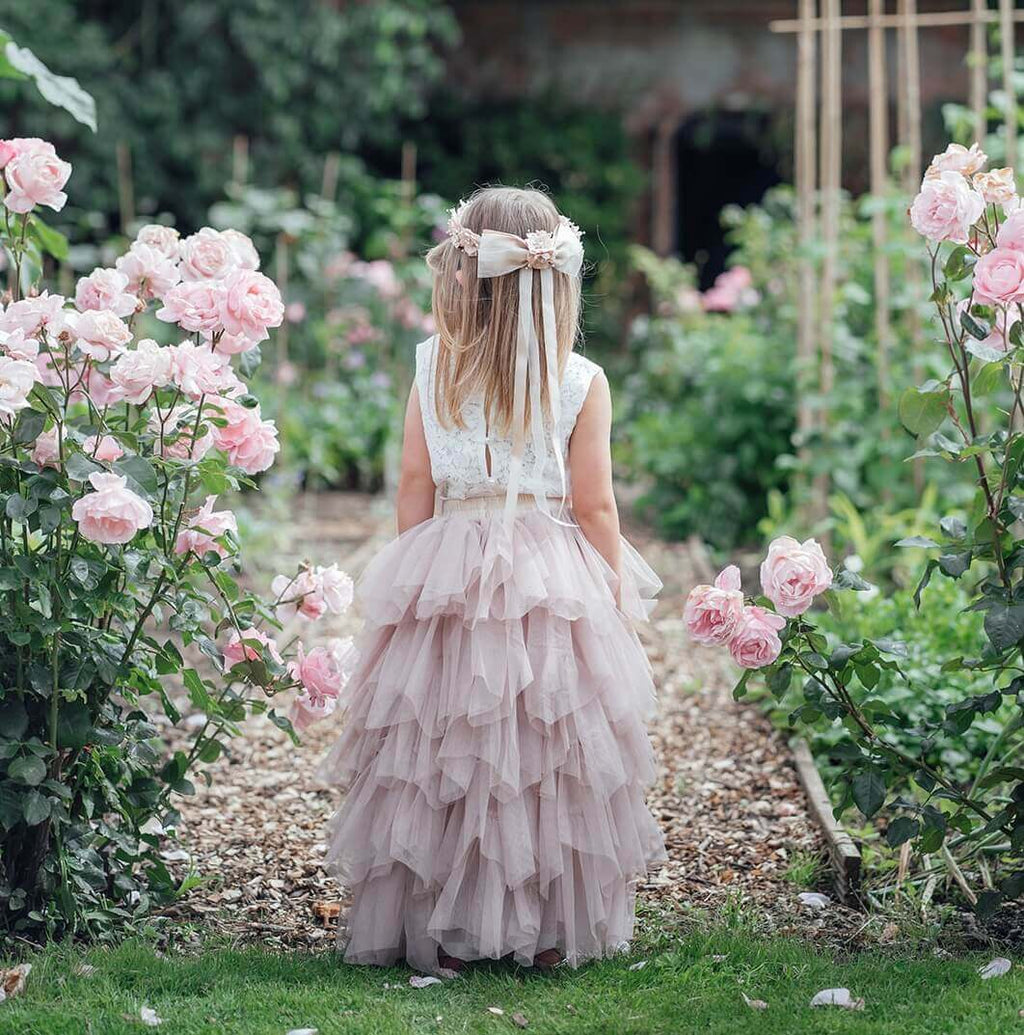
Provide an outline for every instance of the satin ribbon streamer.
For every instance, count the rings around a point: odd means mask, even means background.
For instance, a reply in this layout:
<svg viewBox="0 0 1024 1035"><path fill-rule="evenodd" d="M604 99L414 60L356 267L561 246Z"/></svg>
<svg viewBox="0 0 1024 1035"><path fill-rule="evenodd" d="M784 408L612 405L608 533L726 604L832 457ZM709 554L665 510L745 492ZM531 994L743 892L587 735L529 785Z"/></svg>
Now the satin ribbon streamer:
<svg viewBox="0 0 1024 1035"><path fill-rule="evenodd" d="M545 367L552 427L550 439L561 482L559 517L566 498L566 473L559 441L559 425L561 410L553 271L572 276L579 275L584 254L579 237L567 221L563 221L553 233L530 233L526 239L499 231L483 230L477 256L477 276L482 279L493 278L519 270L519 307L512 415L512 451L504 514L507 525L513 521L522 477L526 437L525 418L526 396L529 391L531 413L530 432L535 460L532 492L539 508L552 517L542 480L547 454L541 398L541 361L539 337L533 315L533 272L539 272L543 332L545 340Z"/></svg>

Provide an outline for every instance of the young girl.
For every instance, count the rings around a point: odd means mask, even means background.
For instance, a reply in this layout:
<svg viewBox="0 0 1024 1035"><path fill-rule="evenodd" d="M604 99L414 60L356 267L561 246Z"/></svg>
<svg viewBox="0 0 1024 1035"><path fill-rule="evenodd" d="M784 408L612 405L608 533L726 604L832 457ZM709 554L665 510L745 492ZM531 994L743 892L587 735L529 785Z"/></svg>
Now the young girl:
<svg viewBox="0 0 1024 1035"><path fill-rule="evenodd" d="M369 563L357 592L366 622L358 665L346 691L344 732L324 762L322 773L349 793L330 827L327 866L352 892L352 904L338 936L348 962L387 965L403 958L423 972L511 954L522 965L576 964L623 949L634 931L634 882L665 857L660 830L644 804L643 789L656 772L644 721L655 699L650 667L629 620L645 618L661 582L621 536L611 477L609 387L600 368L574 351L580 308L581 233L538 191L489 187L452 212L448 238L429 252L437 335L416 348L416 377L407 406L397 513L399 536Z"/></svg>

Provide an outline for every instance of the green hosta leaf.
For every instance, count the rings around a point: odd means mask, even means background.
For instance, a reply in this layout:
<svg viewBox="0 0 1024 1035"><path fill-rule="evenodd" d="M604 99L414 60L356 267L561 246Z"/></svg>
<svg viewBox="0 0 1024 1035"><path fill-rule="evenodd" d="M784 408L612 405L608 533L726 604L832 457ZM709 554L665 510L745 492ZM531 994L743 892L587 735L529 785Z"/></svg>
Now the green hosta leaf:
<svg viewBox="0 0 1024 1035"><path fill-rule="evenodd" d="M884 780L878 771L871 769L856 774L852 782L852 792L854 801L862 813L869 818L877 813L884 803L886 794L886 788Z"/></svg>
<svg viewBox="0 0 1024 1035"><path fill-rule="evenodd" d="M45 763L39 758L32 755L23 755L13 760L9 763L7 775L11 779L19 781L29 786L36 786L46 778L47 770Z"/></svg>
<svg viewBox="0 0 1024 1035"><path fill-rule="evenodd" d="M937 430L947 416L948 390L930 391L921 391L913 386L904 391L900 397L898 411L900 421L909 432L916 436L927 435Z"/></svg>
<svg viewBox="0 0 1024 1035"><path fill-rule="evenodd" d="M1006 650L1016 644L1024 634L1024 605L1015 605L1009 606L997 601L986 613L984 623L985 630L993 647L1000 651Z"/></svg>
<svg viewBox="0 0 1024 1035"><path fill-rule="evenodd" d="M893 820L888 826L886 833L886 839L890 847L897 847L917 836L920 831L920 825L918 821L909 817L902 816Z"/></svg>
<svg viewBox="0 0 1024 1035"><path fill-rule="evenodd" d="M96 107L94 99L78 83L74 78L55 75L28 49L20 46L9 40L3 48L4 58L10 67L33 80L44 99L54 106L64 109L77 121L96 131Z"/></svg>

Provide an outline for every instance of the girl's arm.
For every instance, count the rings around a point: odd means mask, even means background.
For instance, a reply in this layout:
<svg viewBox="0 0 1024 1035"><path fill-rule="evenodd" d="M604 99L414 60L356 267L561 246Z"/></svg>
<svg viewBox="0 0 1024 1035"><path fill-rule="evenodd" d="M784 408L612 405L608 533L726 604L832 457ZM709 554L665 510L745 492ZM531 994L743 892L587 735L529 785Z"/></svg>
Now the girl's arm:
<svg viewBox="0 0 1024 1035"><path fill-rule="evenodd" d="M604 373L599 371L594 377L576 422L569 444L569 467L571 479L573 513L585 536L603 556L618 577L621 573L621 551L619 517L612 486L612 470L610 444L612 410L609 386Z"/></svg>
<svg viewBox="0 0 1024 1035"><path fill-rule="evenodd" d="M397 495L397 525L399 534L432 517L434 512L435 486L432 478L429 454L424 432L417 388L414 384L410 392L405 417L402 461L400 478Z"/></svg>

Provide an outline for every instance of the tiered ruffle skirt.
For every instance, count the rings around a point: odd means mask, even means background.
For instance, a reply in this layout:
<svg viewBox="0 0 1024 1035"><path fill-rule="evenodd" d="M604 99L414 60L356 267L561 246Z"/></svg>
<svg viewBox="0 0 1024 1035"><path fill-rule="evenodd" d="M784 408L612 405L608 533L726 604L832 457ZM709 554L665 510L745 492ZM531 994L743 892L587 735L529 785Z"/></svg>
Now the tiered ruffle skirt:
<svg viewBox="0 0 1024 1035"><path fill-rule="evenodd" d="M645 724L655 704L651 667L629 620L646 618L661 582L624 540L620 605L616 606L613 572L576 526L564 526L529 508L507 529L498 511L444 515L420 524L393 541L369 564L356 590L365 622L358 664L345 692L343 732L322 765L321 776L348 792L329 828L327 867L351 892L352 902L339 928L339 942L349 962L386 965L404 958L420 971L436 970L438 949L465 960L505 957L529 966L537 952L558 947L572 965L621 950L634 932L634 883L665 857L661 833L644 802L643 788L655 777L654 759Z"/></svg>

